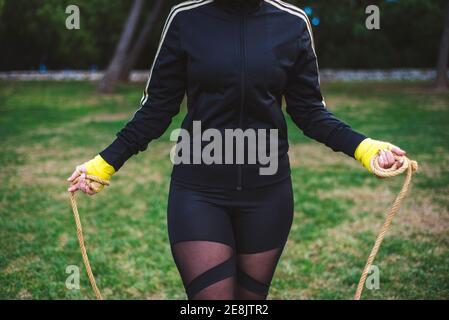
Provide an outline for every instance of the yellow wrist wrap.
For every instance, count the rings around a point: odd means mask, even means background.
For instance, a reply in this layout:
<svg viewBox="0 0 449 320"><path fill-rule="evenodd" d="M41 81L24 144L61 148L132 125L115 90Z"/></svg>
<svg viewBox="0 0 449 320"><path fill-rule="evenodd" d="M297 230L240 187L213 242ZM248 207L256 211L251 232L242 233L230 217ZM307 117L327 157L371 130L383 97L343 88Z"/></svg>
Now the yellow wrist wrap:
<svg viewBox="0 0 449 320"><path fill-rule="evenodd" d="M99 155L98 154L95 158L85 163L86 170L88 175L94 175L104 180L110 181L111 176L115 173L115 169L110 165Z"/></svg>
<svg viewBox="0 0 449 320"><path fill-rule="evenodd" d="M372 173L372 171L370 163L372 158L381 150L390 150L395 147L390 143L371 139L367 138L360 143L355 152L354 157L363 164L363 165L368 171Z"/></svg>

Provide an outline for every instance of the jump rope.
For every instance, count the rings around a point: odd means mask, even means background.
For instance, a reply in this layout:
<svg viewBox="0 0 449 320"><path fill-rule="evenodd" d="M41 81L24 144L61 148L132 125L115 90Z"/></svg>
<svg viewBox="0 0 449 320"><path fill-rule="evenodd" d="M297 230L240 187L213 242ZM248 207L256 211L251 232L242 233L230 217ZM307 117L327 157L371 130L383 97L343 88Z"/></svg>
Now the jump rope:
<svg viewBox="0 0 449 320"><path fill-rule="evenodd" d="M406 173L403 185L400 191L396 197L388 212L367 260L356 289L354 300L360 300L364 288L365 282L375 258L379 250L386 233L389 229L393 219L399 210L403 201L409 190L413 173L418 170L418 163L404 156L403 157L395 156L396 160L403 160L403 165L397 168L397 162L389 169L382 168L378 161L379 157L377 154L371 161L371 167L372 171L377 177L384 178L390 178ZM70 197L72 209L74 215L77 231L77 235L81 253L88 277L93 290L98 300L103 300L103 297L96 283L90 264L84 240L81 221L76 201L75 192L71 192ZM85 180L90 187L93 182L97 182L105 186L110 186L110 182L92 175L86 175ZM79 177L72 182L73 185L78 183Z"/></svg>

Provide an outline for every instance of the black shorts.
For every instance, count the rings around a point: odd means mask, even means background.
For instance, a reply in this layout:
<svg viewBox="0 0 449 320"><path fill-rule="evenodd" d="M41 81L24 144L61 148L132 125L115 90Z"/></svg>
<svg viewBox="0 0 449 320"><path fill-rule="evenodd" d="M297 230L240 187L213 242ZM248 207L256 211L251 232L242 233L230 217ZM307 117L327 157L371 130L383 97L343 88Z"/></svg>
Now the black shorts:
<svg viewBox="0 0 449 320"><path fill-rule="evenodd" d="M172 179L170 187L168 206L168 231L171 245L185 241L209 241L222 243L231 246L238 253L256 253L282 247L285 245L292 222L293 216L293 196L291 178L289 177L279 182L266 186L253 189L231 190L194 186Z"/></svg>

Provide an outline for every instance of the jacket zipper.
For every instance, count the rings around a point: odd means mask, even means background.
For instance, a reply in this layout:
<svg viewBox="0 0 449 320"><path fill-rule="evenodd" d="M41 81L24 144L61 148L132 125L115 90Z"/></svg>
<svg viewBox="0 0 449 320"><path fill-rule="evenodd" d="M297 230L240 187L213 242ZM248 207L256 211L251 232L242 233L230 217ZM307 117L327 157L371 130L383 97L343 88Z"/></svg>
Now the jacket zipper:
<svg viewBox="0 0 449 320"><path fill-rule="evenodd" d="M241 60L242 58L241 67L241 96L240 100L239 121L239 128L244 129L243 126L244 106L245 102L246 72L246 38L245 40L246 32L246 15L244 12L241 19L241 33L240 37L241 41ZM242 164L238 164L238 176L237 189L238 191L242 190Z"/></svg>

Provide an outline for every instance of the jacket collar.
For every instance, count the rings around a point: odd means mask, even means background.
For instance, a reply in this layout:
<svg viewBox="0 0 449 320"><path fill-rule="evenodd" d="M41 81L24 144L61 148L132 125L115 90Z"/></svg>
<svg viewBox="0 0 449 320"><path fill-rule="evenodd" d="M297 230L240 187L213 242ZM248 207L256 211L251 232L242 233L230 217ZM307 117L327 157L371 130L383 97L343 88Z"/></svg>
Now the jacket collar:
<svg viewBox="0 0 449 320"><path fill-rule="evenodd" d="M216 4L224 9L229 12L236 13L251 13L256 11L260 8L263 1L264 0L215 0Z"/></svg>

